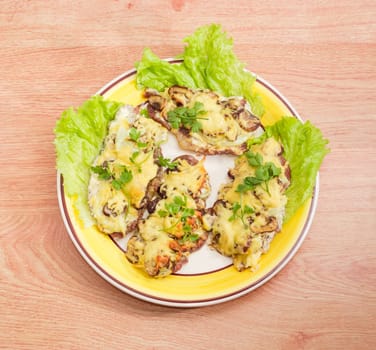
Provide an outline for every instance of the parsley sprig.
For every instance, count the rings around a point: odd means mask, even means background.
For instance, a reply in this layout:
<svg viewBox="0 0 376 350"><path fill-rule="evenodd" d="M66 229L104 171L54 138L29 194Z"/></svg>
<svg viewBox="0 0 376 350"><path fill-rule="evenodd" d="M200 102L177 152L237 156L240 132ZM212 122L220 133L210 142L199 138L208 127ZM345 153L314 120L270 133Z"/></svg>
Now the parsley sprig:
<svg viewBox="0 0 376 350"><path fill-rule="evenodd" d="M185 232L185 233L182 238L178 240L179 244L181 244L181 245L187 242L192 242L192 243L196 242L199 238L199 235L197 234L193 234L190 232Z"/></svg>
<svg viewBox="0 0 376 350"><path fill-rule="evenodd" d="M232 214L228 220L231 221L233 221L237 219L238 218L241 220L245 228L246 226L247 228L246 216L250 216L249 215L254 213L254 209L251 207L247 205L246 204L243 208L239 202L235 202L232 207Z"/></svg>
<svg viewBox="0 0 376 350"><path fill-rule="evenodd" d="M131 163L135 165L137 168L137 170L140 174L142 171L142 164L146 162L149 158L151 156L152 152L148 152L145 157L141 160L138 160L140 155L141 154L145 154L139 151L134 151L136 152L133 152L129 159Z"/></svg>
<svg viewBox="0 0 376 350"><path fill-rule="evenodd" d="M277 167L274 163L270 162L263 163L263 159L261 155L257 153L256 154L248 150L245 155L249 164L250 165L256 168L255 172L255 176L249 176L244 179L242 183L238 185L236 191L242 193L252 190L259 185L265 184L265 189L268 194L270 194L268 184L269 180L277 176L281 173L281 169Z"/></svg>
<svg viewBox="0 0 376 350"><path fill-rule="evenodd" d="M141 153L142 153L141 150L147 147L148 144L144 142L140 141L141 135L141 131L137 130L135 127L131 127L129 131L129 138L137 144L138 150L132 153L132 154L129 159L131 163L132 163L136 166L139 173L143 172L141 167L144 162L149 158L151 153L149 152L148 156L146 156L143 160L139 161L138 159Z"/></svg>
<svg viewBox="0 0 376 350"><path fill-rule="evenodd" d="M150 118L150 116L148 110L145 108L140 110L140 114L146 118Z"/></svg>
<svg viewBox="0 0 376 350"><path fill-rule="evenodd" d="M169 227L164 227L163 231L170 233L175 227L181 223L184 234L178 241L181 245L182 244L188 241L193 242L197 241L199 239L199 235L192 233L192 226L188 223L190 217L194 216L195 210L192 208L187 207L187 197L183 196L175 196L171 203L165 203L165 209L157 212L160 217L173 217L177 218L175 223Z"/></svg>
<svg viewBox="0 0 376 350"><path fill-rule="evenodd" d="M173 201L169 203L165 203L165 210L159 210L157 214L161 217L172 216L172 217L177 216L177 214L181 212L181 221L185 222L187 218L188 217L194 215L195 211L193 208L188 208L187 205L187 197L185 196L174 196Z"/></svg>
<svg viewBox="0 0 376 350"><path fill-rule="evenodd" d="M140 142L141 132L134 127L132 127L129 131L129 136L132 141L136 142L137 146L137 147L141 149L146 147L147 145L147 143Z"/></svg>
<svg viewBox="0 0 376 350"><path fill-rule="evenodd" d="M164 158L163 156L159 156L158 159L158 164L163 167L165 167L171 170L173 170L178 166L178 162L176 161L172 161L168 158Z"/></svg>
<svg viewBox="0 0 376 350"><path fill-rule="evenodd" d="M112 181L112 185L115 189L120 190L123 186L131 181L133 177L132 172L125 167L124 167L119 177L120 178L116 178Z"/></svg>
<svg viewBox="0 0 376 350"><path fill-rule="evenodd" d="M199 102L195 102L194 106L192 108L186 107L179 107L167 113L168 121L171 125L173 129L177 129L182 126L189 129L193 132L197 132L202 129L202 125L199 121L199 119L207 119L198 116L205 114L207 112L202 108L204 107L203 103Z"/></svg>
<svg viewBox="0 0 376 350"><path fill-rule="evenodd" d="M114 189L119 190L126 184L130 182L133 178L133 176L132 172L122 165L118 165L118 169L120 172L120 174L117 178L116 174L109 169L108 166L95 166L91 167L91 169L94 173L98 174L99 179L104 180L111 180L111 185L112 185Z"/></svg>
<svg viewBox="0 0 376 350"><path fill-rule="evenodd" d="M100 166L92 166L91 168L92 172L96 173L97 174L99 179L102 180L107 180L111 179L113 175L108 167Z"/></svg>

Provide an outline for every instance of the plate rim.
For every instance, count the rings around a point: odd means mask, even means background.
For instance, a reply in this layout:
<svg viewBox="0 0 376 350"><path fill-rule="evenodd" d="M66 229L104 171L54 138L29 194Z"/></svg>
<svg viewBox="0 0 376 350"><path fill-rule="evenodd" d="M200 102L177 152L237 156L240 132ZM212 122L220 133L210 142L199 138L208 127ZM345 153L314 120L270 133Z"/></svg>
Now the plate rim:
<svg viewBox="0 0 376 350"><path fill-rule="evenodd" d="M120 281L103 268L95 260L84 248L78 237L74 232L74 227L70 219L66 205L63 184L63 178L61 173L57 170L57 194L60 213L69 236L74 245L82 257L95 272L114 287L138 299L155 304L171 307L188 308L208 306L226 302L238 298L251 292L260 287L267 282L282 270L291 260L300 248L306 237L312 224L317 208L319 193L319 171L317 174L307 218L296 241L293 246L277 265L265 275L250 285L228 294L211 298L199 299L177 300L169 298L158 297L138 291ZM276 96L289 110L293 116L303 122L303 120L295 109L284 95L280 91L267 81L258 75L251 73L255 75L257 82L265 87ZM136 73L136 69L134 68L124 72L113 79L98 90L94 95L103 95L122 81L130 77ZM166 58L164 60L170 63L178 63L183 61L179 59Z"/></svg>

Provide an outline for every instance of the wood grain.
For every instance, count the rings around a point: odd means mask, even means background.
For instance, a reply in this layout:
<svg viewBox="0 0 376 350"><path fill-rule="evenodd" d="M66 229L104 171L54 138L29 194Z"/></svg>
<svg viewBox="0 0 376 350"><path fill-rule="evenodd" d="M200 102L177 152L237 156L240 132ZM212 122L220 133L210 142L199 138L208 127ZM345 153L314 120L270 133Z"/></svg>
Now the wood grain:
<svg viewBox="0 0 376 350"><path fill-rule="evenodd" d="M272 349L376 349L375 325L376 321L376 116L376 3L372 1L221 1L211 2L175 0L165 1L4 1L0 2L0 70L1 78L0 101L0 146L2 158L0 176L0 349L9 349ZM148 304L122 293L100 278L82 259L69 239L60 216L57 200L53 127L63 109L78 105L111 79L133 66L147 45L165 58L182 52L182 38L193 32L196 27L212 22L221 23L234 39L235 50L239 58L247 63L247 67L275 85L292 103L304 119L310 119L330 140L331 152L322 164L319 204L314 222L307 238L299 252L282 272L261 288L237 300L206 308L182 310Z"/></svg>

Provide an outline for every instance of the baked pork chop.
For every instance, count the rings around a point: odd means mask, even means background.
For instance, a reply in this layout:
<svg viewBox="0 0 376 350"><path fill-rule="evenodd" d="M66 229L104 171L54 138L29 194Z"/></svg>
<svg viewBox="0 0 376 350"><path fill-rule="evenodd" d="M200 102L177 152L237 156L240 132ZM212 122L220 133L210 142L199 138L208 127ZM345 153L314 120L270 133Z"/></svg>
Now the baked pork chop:
<svg viewBox="0 0 376 350"><path fill-rule="evenodd" d="M263 128L258 118L252 114L250 106L243 97L223 97L212 91L201 89L194 89L178 86L173 86L160 93L154 90L146 89L145 94L148 112L151 117L172 132L176 137L181 148L208 155L223 154L241 155L246 149L246 141L253 137L260 136L263 132Z"/></svg>
<svg viewBox="0 0 376 350"><path fill-rule="evenodd" d="M203 164L204 158L200 161L190 156L181 156L174 160L174 167L166 169L155 185L149 196L149 203L153 204L148 206L149 215L138 222L138 232L129 239L127 246L126 256L130 262L141 268L151 276L158 277L166 276L179 270L188 260L188 255L202 246L209 235L203 228L202 218L205 206L205 201L210 192L209 178Z"/></svg>
<svg viewBox="0 0 376 350"><path fill-rule="evenodd" d="M211 231L211 245L222 254L233 258L234 266L240 271L248 268L257 269L261 254L266 253L275 234L281 230L284 216L284 212L287 199L284 193L290 182L290 172L288 163L282 156L282 146L273 138L268 138L265 142L251 146L249 150L236 159L234 168L229 171L231 181L220 188L218 198L210 212L204 216L205 228Z"/></svg>
<svg viewBox="0 0 376 350"><path fill-rule="evenodd" d="M134 109L130 106L124 106L118 112L114 120L110 123L108 135L105 140L102 151L94 162L88 188L88 201L89 207L98 227L102 232L110 234L115 232L125 234L134 230L146 203L145 196L150 182L157 176L158 172L162 170L158 163L158 159L161 153L159 145L167 140L167 131L152 119L143 117L139 112L139 108Z"/></svg>

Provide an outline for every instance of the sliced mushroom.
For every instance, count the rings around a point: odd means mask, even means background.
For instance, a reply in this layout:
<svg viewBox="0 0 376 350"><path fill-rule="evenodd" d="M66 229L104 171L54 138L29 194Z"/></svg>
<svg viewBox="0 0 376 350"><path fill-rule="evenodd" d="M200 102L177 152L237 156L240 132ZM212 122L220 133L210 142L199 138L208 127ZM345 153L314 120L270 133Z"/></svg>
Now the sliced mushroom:
<svg viewBox="0 0 376 350"><path fill-rule="evenodd" d="M147 110L149 115L152 119L160 124L168 130L171 130L171 127L164 117L163 113L159 113L156 109L153 108L151 104L148 103L147 106Z"/></svg>
<svg viewBox="0 0 376 350"><path fill-rule="evenodd" d="M159 198L155 198L153 199L149 201L148 201L146 206L147 210L150 214L154 212L158 203L160 199Z"/></svg>
<svg viewBox="0 0 376 350"><path fill-rule="evenodd" d="M236 173L235 173L234 169L229 169L227 173L228 177L232 180L236 179L235 178Z"/></svg>
<svg viewBox="0 0 376 350"><path fill-rule="evenodd" d="M111 198L103 207L103 214L108 217L116 217L125 212L127 208L127 204L125 200L120 201L113 198Z"/></svg>
<svg viewBox="0 0 376 350"><path fill-rule="evenodd" d="M182 155L180 156L175 158L174 161L176 161L185 160L189 165L194 166L198 163L198 160L194 157L190 155Z"/></svg>
<svg viewBox="0 0 376 350"><path fill-rule="evenodd" d="M191 90L190 89L186 87L177 86L173 86L168 89L168 93L173 101L175 102L177 106L184 106L188 103L191 98L193 94Z"/></svg>
<svg viewBox="0 0 376 350"><path fill-rule="evenodd" d="M109 208L107 204L103 207L103 214L108 217L112 216L112 212Z"/></svg>
<svg viewBox="0 0 376 350"><path fill-rule="evenodd" d="M241 111L233 114L234 118L238 120L239 124L244 130L249 131L254 131L260 127L261 125L260 121L257 117L253 115L248 111L244 109Z"/></svg>
<svg viewBox="0 0 376 350"><path fill-rule="evenodd" d="M166 103L166 101L162 96L158 95L153 95L148 98L149 103L153 108L153 109L158 111L162 111Z"/></svg>
<svg viewBox="0 0 376 350"><path fill-rule="evenodd" d="M159 191L162 181L163 173L163 169L159 167L157 174L149 183L146 190L146 194L142 201L141 206L142 208L146 208L147 209L149 213L153 213L157 204L162 197Z"/></svg>
<svg viewBox="0 0 376 350"><path fill-rule="evenodd" d="M147 100L150 96L159 95L159 92L157 90L150 88L146 88L143 95L144 95L144 96Z"/></svg>
<svg viewBox="0 0 376 350"><path fill-rule="evenodd" d="M230 98L219 101L219 103L233 111L238 111L243 110L246 104L246 100L244 99L234 97L230 97Z"/></svg>

